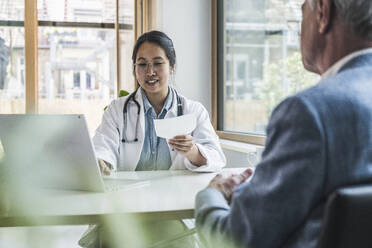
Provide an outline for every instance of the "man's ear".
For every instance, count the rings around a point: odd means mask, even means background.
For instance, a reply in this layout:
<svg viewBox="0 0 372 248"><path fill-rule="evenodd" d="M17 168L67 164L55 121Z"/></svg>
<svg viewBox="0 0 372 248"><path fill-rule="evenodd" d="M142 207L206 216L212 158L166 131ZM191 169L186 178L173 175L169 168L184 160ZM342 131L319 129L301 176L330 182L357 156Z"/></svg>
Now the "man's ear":
<svg viewBox="0 0 372 248"><path fill-rule="evenodd" d="M324 34L328 31L331 26L333 10L333 6L334 6L332 2L334 0L317 0L316 6L315 6L317 17L318 27L318 31L320 34Z"/></svg>

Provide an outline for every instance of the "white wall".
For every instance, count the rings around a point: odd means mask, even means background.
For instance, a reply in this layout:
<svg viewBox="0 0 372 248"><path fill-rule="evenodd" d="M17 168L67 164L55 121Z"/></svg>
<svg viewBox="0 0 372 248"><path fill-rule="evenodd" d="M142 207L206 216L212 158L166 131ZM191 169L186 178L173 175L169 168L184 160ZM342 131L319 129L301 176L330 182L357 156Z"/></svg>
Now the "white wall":
<svg viewBox="0 0 372 248"><path fill-rule="evenodd" d="M201 102L206 108L211 115L211 101L212 97L211 86L211 6L211 0L158 0L158 29L164 32L173 40L177 57L176 86L180 93L191 99ZM227 167L245 167L249 165L246 153L238 152L228 149L224 149L227 160Z"/></svg>
<svg viewBox="0 0 372 248"><path fill-rule="evenodd" d="M182 95L194 100L201 102L211 114L211 1L205 0L158 0L158 24L159 30L163 31L173 40L177 56L176 83L176 87Z"/></svg>

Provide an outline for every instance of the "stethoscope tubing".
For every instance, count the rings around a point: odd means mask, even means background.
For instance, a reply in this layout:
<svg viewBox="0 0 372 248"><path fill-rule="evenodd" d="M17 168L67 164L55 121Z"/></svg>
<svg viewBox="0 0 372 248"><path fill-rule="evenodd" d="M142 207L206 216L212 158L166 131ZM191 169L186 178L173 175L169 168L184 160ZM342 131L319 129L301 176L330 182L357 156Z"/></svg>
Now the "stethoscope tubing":
<svg viewBox="0 0 372 248"><path fill-rule="evenodd" d="M124 124L123 137L121 141L123 143L131 143L138 142L138 126L141 107L137 100L135 98L136 93L137 95L138 88L132 93L131 93L127 99L124 104L123 111ZM127 126L128 106L128 105L131 100L136 104L137 110L137 115L135 133L135 138L132 140L127 139L126 135L125 130ZM174 90L175 94L176 94L177 106L177 116L179 116L183 115L183 110L181 97L178 94L176 90L172 89L170 90Z"/></svg>

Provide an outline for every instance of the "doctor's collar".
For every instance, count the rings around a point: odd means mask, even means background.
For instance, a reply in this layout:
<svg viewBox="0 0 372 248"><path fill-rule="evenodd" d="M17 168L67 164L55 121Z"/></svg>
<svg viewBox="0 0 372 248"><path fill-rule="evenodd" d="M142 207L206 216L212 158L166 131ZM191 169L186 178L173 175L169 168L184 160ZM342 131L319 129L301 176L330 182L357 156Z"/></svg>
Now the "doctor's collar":
<svg viewBox="0 0 372 248"><path fill-rule="evenodd" d="M169 92L168 90L168 94L162 109L160 112L161 114L164 110L164 109L168 112L169 112L173 105L173 92L172 88L168 86ZM143 103L144 109L144 113L147 113L148 110L152 108L153 110L153 107L149 101L142 87L141 90L141 91Z"/></svg>

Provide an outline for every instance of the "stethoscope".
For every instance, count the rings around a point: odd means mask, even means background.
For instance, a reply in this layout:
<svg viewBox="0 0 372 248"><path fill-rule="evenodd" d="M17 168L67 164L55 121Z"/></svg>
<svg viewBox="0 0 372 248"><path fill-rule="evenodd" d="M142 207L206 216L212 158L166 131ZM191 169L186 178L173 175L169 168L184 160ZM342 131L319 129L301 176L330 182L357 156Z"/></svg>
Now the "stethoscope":
<svg viewBox="0 0 372 248"><path fill-rule="evenodd" d="M135 96L138 90L138 87L135 92L131 93L124 104L123 110L124 122L123 138L121 141L124 143L131 143L138 142L138 122L139 124L141 106L135 98ZM126 136L125 128L127 127L128 104L131 100L132 100L136 105L137 109L137 115L135 131L135 137L133 140L129 140ZM182 101L176 90L173 89L176 95L177 105L177 116L179 116L183 115ZM171 88L168 89L172 90Z"/></svg>

